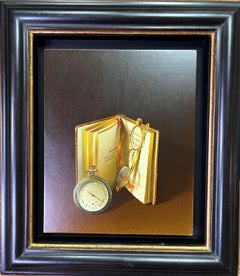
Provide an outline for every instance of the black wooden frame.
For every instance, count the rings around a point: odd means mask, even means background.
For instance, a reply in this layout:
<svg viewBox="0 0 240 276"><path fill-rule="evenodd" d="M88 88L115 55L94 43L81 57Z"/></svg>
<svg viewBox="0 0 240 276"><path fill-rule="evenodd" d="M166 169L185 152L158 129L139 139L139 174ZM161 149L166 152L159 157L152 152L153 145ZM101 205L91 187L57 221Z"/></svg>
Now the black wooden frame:
<svg viewBox="0 0 240 276"><path fill-rule="evenodd" d="M124 275L131 273L138 275L168 274L229 275L236 275L238 270L238 224L240 160L240 89L239 85L240 59L238 52L240 48L239 34L240 2L150 2L52 2L6 1L1 4L1 36L2 112L3 116L2 125L2 219L3 273L46 273L88 275ZM31 131L29 116L32 102L28 95L30 54L29 47L29 32L43 29L50 30L49 34L66 30L92 29L105 30L133 30L141 29L145 31L160 30L191 33L206 32L214 34L215 41L214 62L215 107L214 111L213 132L214 136L213 151L214 157L211 165L213 169L212 198L212 209L207 211L211 214L209 229L211 240L207 248L197 247L163 247L159 248L147 247L121 249L121 245L112 248L110 243L101 248L84 246L80 248L66 242L65 245L34 244L29 234L32 222L29 218L29 208L31 193L28 182L34 172L28 172L33 168L29 164L29 135Z"/></svg>

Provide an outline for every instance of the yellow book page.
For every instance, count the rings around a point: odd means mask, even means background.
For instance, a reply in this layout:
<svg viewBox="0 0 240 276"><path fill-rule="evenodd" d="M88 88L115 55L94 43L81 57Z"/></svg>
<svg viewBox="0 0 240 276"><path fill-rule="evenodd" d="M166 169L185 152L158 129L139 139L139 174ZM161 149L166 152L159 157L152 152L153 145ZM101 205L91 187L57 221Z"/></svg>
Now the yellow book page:
<svg viewBox="0 0 240 276"><path fill-rule="evenodd" d="M156 204L157 188L157 168L158 162L157 164L158 158L158 153L159 135L159 131L155 130L154 130L151 135L149 147L149 154L148 161L149 159L148 166L148 177L147 175L148 183L148 187L145 200L146 202L150 202L154 205Z"/></svg>
<svg viewBox="0 0 240 276"><path fill-rule="evenodd" d="M140 156L139 164L140 168L144 163L142 163L142 160L147 158L147 152L148 154L147 175L146 189L145 194L145 198L144 203L150 203L150 202L154 205L156 204L157 188L157 171L158 151L159 135L159 131L157 130L150 129L147 134L146 137L149 135L149 141L145 144L143 146L142 152Z"/></svg>
<svg viewBox="0 0 240 276"><path fill-rule="evenodd" d="M153 148L154 137L154 133L151 133L150 136L149 146L148 155L147 174L147 178L146 189L144 202L148 203L151 202L152 202L152 197L151 190L152 192L151 186L153 186L152 180L152 176L153 172L152 173L153 163L153 154L154 146ZM140 157L141 159L141 156Z"/></svg>
<svg viewBox="0 0 240 276"><path fill-rule="evenodd" d="M110 117L94 121L81 124L77 125L75 128L75 153L76 173L76 183L78 183L82 178L86 177L86 174L88 169L89 168L85 169L84 153L85 155L84 148L84 130L88 130L96 128L101 125L104 125L107 121L111 121L112 119L116 120L116 116L112 117Z"/></svg>
<svg viewBox="0 0 240 276"><path fill-rule="evenodd" d="M99 176L106 180L109 185L110 185L113 190L116 184L116 178L118 166L118 147L120 139L120 129L117 119L115 124L102 130L97 132L94 136L93 143L96 143L96 163L97 169L99 173Z"/></svg>
<svg viewBox="0 0 240 276"><path fill-rule="evenodd" d="M89 168L87 162L89 162L85 160L84 155L85 155L89 156L87 152L86 151L86 147L84 147L84 130L89 131L103 129L110 125L114 122L118 121L120 117L124 117L126 115L121 114L117 114L117 115L102 119L77 125L75 128L75 153L76 175L76 183L78 183L82 178L86 177L86 174ZM90 140L94 140L95 133L93 131L93 137L90 138ZM85 144L87 140L88 140L87 135L85 135ZM92 152L96 152L96 148L90 150L92 150ZM91 142L90 142L94 147L96 143ZM88 144L87 148L90 146Z"/></svg>
<svg viewBox="0 0 240 276"><path fill-rule="evenodd" d="M100 132L114 125L117 121L116 116L112 118L105 120L103 120L84 129L83 134L84 157L84 170L88 172L89 167L92 166L96 166L96 151L97 151L96 147L96 143L95 139L96 133L100 131Z"/></svg>
<svg viewBox="0 0 240 276"><path fill-rule="evenodd" d="M146 134L144 143L140 152L139 160L137 165L135 169L131 175L130 174L130 179L134 184L134 188L132 189L128 189L135 197L143 203L145 204L150 202L148 197L149 185L149 177L148 177L151 173L151 164L149 164L149 157L151 154L151 147L152 133L148 132Z"/></svg>
<svg viewBox="0 0 240 276"><path fill-rule="evenodd" d="M127 186L128 191L140 201L145 204L152 201L151 189L151 185L155 185L152 182L152 172L153 174L152 167L152 162L155 149L153 145L154 139L154 132L150 128L146 134L142 148L139 154L138 162L137 161L136 167L133 171L130 176L130 180L133 185ZM124 131L125 134L122 153L125 161L128 166L131 167L134 158L134 151L131 150L132 144L131 146L130 138L133 128L136 126L134 121L127 119L123 119ZM128 158L126 157L128 153Z"/></svg>
<svg viewBox="0 0 240 276"><path fill-rule="evenodd" d="M97 123L95 122L91 122L93 123L89 123L81 125L76 126L75 131L75 142L76 166L76 182L78 183L82 178L86 177L86 172L87 172L84 168L84 130L90 126L90 125L94 125Z"/></svg>

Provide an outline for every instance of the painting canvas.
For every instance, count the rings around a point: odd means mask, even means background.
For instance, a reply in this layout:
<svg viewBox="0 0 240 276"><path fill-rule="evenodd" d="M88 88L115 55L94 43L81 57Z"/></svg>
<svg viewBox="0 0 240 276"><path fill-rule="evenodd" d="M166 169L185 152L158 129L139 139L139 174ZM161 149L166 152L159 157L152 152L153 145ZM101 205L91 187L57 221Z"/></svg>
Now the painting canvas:
<svg viewBox="0 0 240 276"><path fill-rule="evenodd" d="M184 50L120 49L44 49L44 111L45 115L44 126L44 231L48 233L54 232L67 233L92 233L178 235L193 235L193 205L194 177L196 96L197 90L197 49ZM114 191L112 201L107 211L101 214L92 215L81 212L73 203L73 190L76 183L75 176L75 138L74 127L78 124L105 118L120 113L136 119L140 117L146 123L160 131L157 176L157 202L155 206L144 205L131 196L125 189L118 193ZM110 141L106 137L106 145Z"/></svg>

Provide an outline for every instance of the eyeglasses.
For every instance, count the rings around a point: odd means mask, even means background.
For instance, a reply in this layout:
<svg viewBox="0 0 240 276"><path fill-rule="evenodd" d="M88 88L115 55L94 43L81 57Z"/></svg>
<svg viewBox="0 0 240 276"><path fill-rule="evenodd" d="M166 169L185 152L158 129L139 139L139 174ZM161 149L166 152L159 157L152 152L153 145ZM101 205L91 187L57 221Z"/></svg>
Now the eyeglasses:
<svg viewBox="0 0 240 276"><path fill-rule="evenodd" d="M149 123L144 126L142 125L142 121L139 117L136 121L136 125L132 128L130 135L130 148L128 154L128 165L126 165L122 166L118 173L117 180L116 191L120 191L122 187L126 187L132 189L136 188L135 187L134 183L130 180L132 179L136 176L137 172L136 170L137 168L141 152L145 140L146 134L149 128ZM134 172L135 176L133 177L132 178Z"/></svg>

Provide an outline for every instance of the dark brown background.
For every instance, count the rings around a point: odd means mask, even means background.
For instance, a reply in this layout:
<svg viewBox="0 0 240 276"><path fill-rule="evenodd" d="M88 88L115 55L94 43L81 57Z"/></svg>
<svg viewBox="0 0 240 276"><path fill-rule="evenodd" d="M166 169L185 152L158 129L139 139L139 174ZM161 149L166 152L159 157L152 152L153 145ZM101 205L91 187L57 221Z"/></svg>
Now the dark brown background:
<svg viewBox="0 0 240 276"><path fill-rule="evenodd" d="M78 233L149 234L174 235L191 235L193 230L193 188L195 112L197 51L193 50L69 50L45 49L44 54L44 112L45 118L44 129L44 233ZM118 193L114 192L111 206L107 212L97 215L91 215L81 212L73 203L72 194L75 184L74 135L74 127L78 124L110 116L119 113L123 113L133 119L141 117L144 123L149 123L154 128L160 130L157 206L143 205L125 190Z"/></svg>

